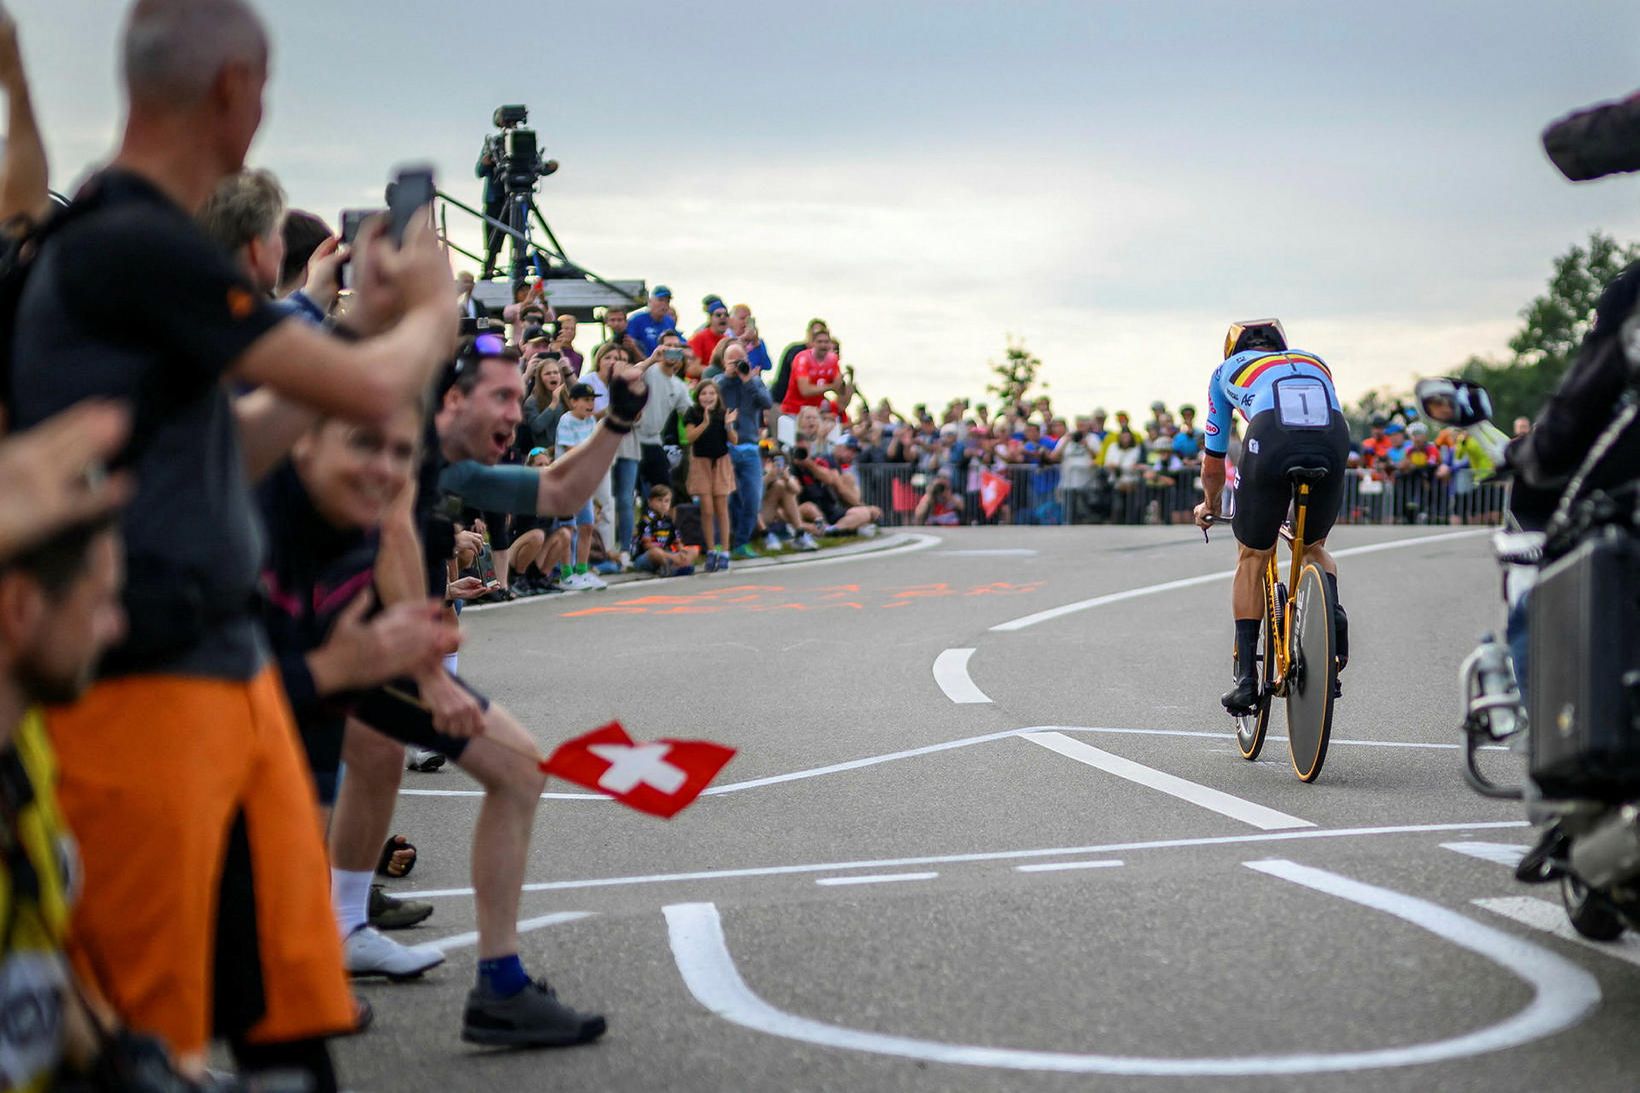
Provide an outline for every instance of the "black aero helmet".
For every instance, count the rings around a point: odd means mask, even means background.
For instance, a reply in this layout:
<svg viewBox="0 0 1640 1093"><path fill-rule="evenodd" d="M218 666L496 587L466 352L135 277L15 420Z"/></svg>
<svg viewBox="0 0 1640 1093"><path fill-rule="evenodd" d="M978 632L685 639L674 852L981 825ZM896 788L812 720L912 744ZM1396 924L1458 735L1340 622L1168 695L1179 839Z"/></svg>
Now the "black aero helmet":
<svg viewBox="0 0 1640 1093"><path fill-rule="evenodd" d="M1230 325L1224 344L1224 358L1227 359L1237 353L1255 349L1279 351L1288 349L1283 327L1278 319L1267 319L1240 321Z"/></svg>

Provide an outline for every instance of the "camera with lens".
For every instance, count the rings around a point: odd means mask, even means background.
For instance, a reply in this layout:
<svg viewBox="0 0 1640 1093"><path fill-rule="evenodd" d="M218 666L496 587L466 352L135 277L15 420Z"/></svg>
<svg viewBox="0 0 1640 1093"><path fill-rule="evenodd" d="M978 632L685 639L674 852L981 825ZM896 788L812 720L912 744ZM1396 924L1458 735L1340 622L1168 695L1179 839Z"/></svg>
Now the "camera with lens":
<svg viewBox="0 0 1640 1093"><path fill-rule="evenodd" d="M541 160L536 131L525 126L528 119L528 108L520 103L497 107L491 120L500 132L490 135L488 155L495 163L499 178L507 193L531 192L537 181L555 172L559 166L556 160Z"/></svg>
<svg viewBox="0 0 1640 1093"><path fill-rule="evenodd" d="M809 458L809 449L805 446L798 445L792 449L792 462L799 463L807 462Z"/></svg>
<svg viewBox="0 0 1640 1093"><path fill-rule="evenodd" d="M737 363L737 372L743 377L749 377L753 371L749 360L742 360Z"/></svg>

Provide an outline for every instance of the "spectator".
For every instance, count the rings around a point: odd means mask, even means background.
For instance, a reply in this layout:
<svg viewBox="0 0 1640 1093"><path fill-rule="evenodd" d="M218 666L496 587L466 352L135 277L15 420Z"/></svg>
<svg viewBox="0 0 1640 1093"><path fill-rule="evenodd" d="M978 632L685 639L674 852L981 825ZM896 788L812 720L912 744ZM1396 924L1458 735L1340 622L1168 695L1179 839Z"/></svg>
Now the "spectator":
<svg viewBox="0 0 1640 1093"><path fill-rule="evenodd" d="M1097 408L1093 412L1087 434L1089 440L1093 442L1090 446L1094 448L1097 456L1102 456L1103 446L1109 432L1107 425L1108 413L1102 408Z"/></svg>
<svg viewBox="0 0 1640 1093"><path fill-rule="evenodd" d="M476 281L472 273L464 270L456 275L457 305L458 313L461 318L475 320L489 317L490 313L488 308L475 297Z"/></svg>
<svg viewBox="0 0 1640 1093"><path fill-rule="evenodd" d="M730 334L746 348L749 359L754 369L760 372L770 371L773 367L766 344L762 339L755 319L749 306L743 303L734 305L730 310L729 325Z"/></svg>
<svg viewBox="0 0 1640 1093"><path fill-rule="evenodd" d="M706 549L706 569L708 573L728 570L730 562L729 496L735 489L735 473L730 457L730 448L739 442L736 428L739 412L726 408L721 391L714 383L701 383L696 395L697 402L684 416L684 442L690 446L689 492L699 503Z"/></svg>
<svg viewBox="0 0 1640 1093"><path fill-rule="evenodd" d="M1107 443L1103 464L1112 481L1112 486L1117 494L1117 501L1121 509L1118 522L1129 523L1136 522L1139 516L1134 499L1144 480L1143 449L1131 428L1123 427Z"/></svg>
<svg viewBox="0 0 1640 1093"><path fill-rule="evenodd" d="M598 534L604 549L617 542L617 533L624 531L628 542L633 524L633 504L629 499L623 508L616 505L616 473L620 473L622 484L631 487L636 479L636 454L631 450L636 444L635 438L629 433L623 436L616 461L595 492L592 501ZM624 348L606 341L594 354L593 368L580 378L594 393L593 411L595 417L601 418L607 410L609 399L609 384L615 370L636 362L627 359ZM631 494L629 489L620 492L624 495Z"/></svg>
<svg viewBox="0 0 1640 1093"><path fill-rule="evenodd" d="M729 311L719 298L713 296L705 301L708 317L708 323L689 338L688 343L697 358L704 362L710 362L719 346L728 337Z"/></svg>
<svg viewBox="0 0 1640 1093"><path fill-rule="evenodd" d="M681 576L693 573L698 550L693 546L682 543L670 518L672 497L670 487L663 484L656 484L649 487L647 507L638 525L634 546L635 568L662 576Z"/></svg>
<svg viewBox="0 0 1640 1093"><path fill-rule="evenodd" d="M568 389L572 382L569 365L559 356L550 352L538 355L532 363L525 380L528 393L524 406L525 421L530 431L532 445L547 449L549 453L556 448L556 430L558 422L568 410Z"/></svg>
<svg viewBox="0 0 1640 1093"><path fill-rule="evenodd" d="M556 459L561 459L575 447L591 439L597 426L593 411L595 396L592 387L582 381L569 388L567 399L569 407L568 414L559 420L556 436ZM575 540L573 565L567 566L561 583L564 588L576 590L597 590L607 587L606 583L588 570L594 523L593 501L590 497L572 519ZM621 354L619 347L606 345L606 351Z"/></svg>
<svg viewBox="0 0 1640 1093"><path fill-rule="evenodd" d="M573 548L573 532L568 529L554 527L552 519L530 514L513 514L515 540L508 553L506 564L513 577L511 588L521 596L533 596L559 591L557 585L563 564L569 561ZM530 449L526 459L525 466L544 469L551 465L551 450L543 446Z"/></svg>
<svg viewBox="0 0 1640 1093"><path fill-rule="evenodd" d="M1524 438L1530 434L1532 429L1532 422L1530 418L1522 416L1516 418L1513 423L1512 430L1512 434L1513 438L1518 439Z"/></svg>
<svg viewBox="0 0 1640 1093"><path fill-rule="evenodd" d="M928 484L913 513L912 522L917 525L940 526L956 526L962 523L964 506L963 498L953 495L950 483L946 478L937 475Z"/></svg>
<svg viewBox="0 0 1640 1093"><path fill-rule="evenodd" d="M150 1088L194 1088L172 1072L163 1047L150 1039L114 1034L104 1026L107 1008L94 983L83 980L67 958L67 938L74 902L107 899L99 891L79 892L74 870L73 833L62 817L55 795L55 760L44 722L43 705L74 702L92 682L96 659L125 626L120 600L120 549L117 536L105 520L42 523L46 539L0 562L0 721L0 762L7 773L0 819L0 903L6 926L0 933L0 961L8 1026L3 1071L7 1089L51 1089L100 1072L101 1080L85 1082L87 1089L145 1059ZM0 12L0 55L13 31L5 14Z"/></svg>
<svg viewBox="0 0 1640 1093"><path fill-rule="evenodd" d="M289 299L317 322L323 321L336 294L336 289L325 285L325 298L322 306L314 302L304 290L309 280L309 264L323 247L326 253L336 253L335 237L323 220L314 214L299 210L288 210L281 228L284 257L274 294L277 299Z"/></svg>
<svg viewBox="0 0 1640 1093"><path fill-rule="evenodd" d="M502 311L502 319L507 326L509 342L515 346L522 346L524 339L524 330L527 325L540 325L548 315L548 309L543 305L545 282L538 280L531 285L519 284L514 287L512 303L505 306Z"/></svg>
<svg viewBox="0 0 1640 1093"><path fill-rule="evenodd" d="M629 322L626 312L615 306L605 309L603 320L607 333L607 340L622 344L626 348L630 361L644 361L649 355L629 333Z"/></svg>
<svg viewBox="0 0 1640 1093"><path fill-rule="evenodd" d="M584 356L574 348L574 342L577 332L577 318L572 314L566 313L558 316L556 332L553 337L552 345L571 366L574 376L579 378L583 370ZM628 363L635 363L641 358L634 356L628 358Z"/></svg>
<svg viewBox="0 0 1640 1093"><path fill-rule="evenodd" d="M806 521L819 524L823 534L830 536L853 533L869 536L874 535L882 515L880 509L862 503L857 486L839 474L832 462L814 453L814 447L823 441L818 412L812 406L803 408L797 423L797 443L791 452L791 469L799 488L798 496L799 510Z"/></svg>
<svg viewBox="0 0 1640 1093"><path fill-rule="evenodd" d="M336 1088L323 1036L352 1029L356 1021L328 908L328 885L317 817L275 669L266 662L252 605L257 538L244 471L273 463L283 438L229 404L224 378L267 388L261 409L283 414L277 395L350 420L381 421L423 389L455 337L448 264L428 225L413 225L401 253L379 248L380 232L362 239L360 275L383 279L408 310L387 333L372 337L394 319L356 307L347 320L364 339L348 345L278 313L193 222L192 215L241 162L258 126L268 58L267 37L255 15L238 0L138 0L124 30L125 131L115 160L81 189L78 218L45 242L19 303L13 358L14 419L27 427L89 396L135 398L137 498L122 518L131 632L101 662L98 679L78 705L51 713L47 723L62 760L60 794L65 815L80 835L87 883L100 897L77 908L72 937L79 955L103 970L110 1003L134 1028L163 1035L189 1070L200 1074L213 1011L265 1013L253 1033L241 1025L226 1029L244 1070L295 1069L319 1090ZM256 918L255 933L283 959L263 962L261 977L226 977L213 1000L210 970L218 935L215 900L231 840L230 871L248 870L258 891L279 892L281 914ZM186 278L155 278L154 269L186 271ZM229 839L241 814L247 838Z"/></svg>
<svg viewBox="0 0 1640 1093"><path fill-rule="evenodd" d="M729 452L734 473L734 487L729 506L731 534L729 538L733 556L744 560L758 556L752 544L763 501L763 472L758 443L763 423L773 404L760 372L755 369L744 347L732 341L724 353L725 373L716 380L725 407L736 414L736 440Z"/></svg>
<svg viewBox="0 0 1640 1093"><path fill-rule="evenodd" d="M820 528L804 516L799 500L802 488L786 457L777 453L773 444L762 452L765 458L764 505L762 517L767 536L765 547L771 554L783 548L775 528L783 523L789 531L796 550L807 552L820 549L812 535Z"/></svg>
<svg viewBox="0 0 1640 1093"><path fill-rule="evenodd" d="M667 443L676 444L677 432L666 432L668 424L687 411L691 405L688 387L677 375L682 366L681 337L674 331L670 331L660 347L645 362L644 380L648 389L648 402L635 430L640 450L640 479L646 490L660 484L669 484L673 467L666 451ZM679 351L674 355L667 352L668 348Z"/></svg>
<svg viewBox="0 0 1640 1093"><path fill-rule="evenodd" d="M1196 410L1193 405L1185 404L1179 408L1180 421L1176 432L1173 436L1173 451L1187 467L1199 467L1205 447L1205 433L1195 424Z"/></svg>
<svg viewBox="0 0 1640 1093"><path fill-rule="evenodd" d="M1108 430L1102 446L1100 463L1103 465L1107 464L1110 453L1117 443L1117 439L1123 431L1132 432L1132 426L1130 416L1126 411L1117 411L1116 416L1115 426ZM1137 434L1133 439L1138 440Z"/></svg>
<svg viewBox="0 0 1640 1093"><path fill-rule="evenodd" d="M657 285L650 293L646 308L627 313L627 333L638 343L641 353L636 359L643 359L652 354L659 345L661 334L668 330L677 330L676 320L671 313L672 292L665 285Z"/></svg>
<svg viewBox="0 0 1640 1093"><path fill-rule="evenodd" d="M799 353L813 348L817 335L829 329L824 319L812 318L807 324L803 341L791 343L783 350L774 382L771 386L771 394L777 403L783 402L790 388L794 362ZM789 435L777 438L783 443L788 443Z"/></svg>

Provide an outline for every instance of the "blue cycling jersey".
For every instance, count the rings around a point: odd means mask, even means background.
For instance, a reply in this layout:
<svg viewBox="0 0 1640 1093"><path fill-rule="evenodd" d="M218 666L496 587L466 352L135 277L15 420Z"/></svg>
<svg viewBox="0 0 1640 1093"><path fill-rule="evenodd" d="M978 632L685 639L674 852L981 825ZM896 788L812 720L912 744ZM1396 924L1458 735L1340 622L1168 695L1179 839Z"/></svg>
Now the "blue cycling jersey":
<svg viewBox="0 0 1640 1093"><path fill-rule="evenodd" d="M1300 428L1317 428L1329 425L1332 411L1343 411L1327 366L1318 356L1296 350L1250 350L1228 357L1211 376L1208 395L1208 413L1204 428L1206 454L1222 458L1227 454L1233 412L1239 412L1246 421L1267 410L1277 410L1284 425Z"/></svg>

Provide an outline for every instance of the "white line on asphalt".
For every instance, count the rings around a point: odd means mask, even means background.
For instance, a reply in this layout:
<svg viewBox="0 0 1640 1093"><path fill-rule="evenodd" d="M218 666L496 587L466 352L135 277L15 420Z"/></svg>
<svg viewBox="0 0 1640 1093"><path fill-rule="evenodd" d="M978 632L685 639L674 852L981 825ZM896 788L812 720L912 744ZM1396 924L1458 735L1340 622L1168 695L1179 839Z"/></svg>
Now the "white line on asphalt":
<svg viewBox="0 0 1640 1093"><path fill-rule="evenodd" d="M854 869L887 869L1055 857L1087 856L1145 850L1204 847L1282 841L1518 828L1529 826L1525 820L1509 820L1380 827L1302 830L1231 836L1211 836L1082 846L988 852L700 871L694 872L525 883L523 891L534 892L635 885L798 875ZM412 890L403 894L416 899L471 897L471 887L436 890Z"/></svg>
<svg viewBox="0 0 1640 1093"><path fill-rule="evenodd" d="M992 632L1013 632L1067 615L1113 603L1229 579L1235 573L1231 570L1176 580L1104 595L1052 608L990 627ZM1485 529L1429 535L1331 551L1334 558L1361 555L1492 533L1493 529Z"/></svg>
<svg viewBox="0 0 1640 1093"><path fill-rule="evenodd" d="M1023 739L1095 768L1267 831L1316 826L1311 822L1132 761L1070 738L1059 732L1032 732L1023 734Z"/></svg>
<svg viewBox="0 0 1640 1093"><path fill-rule="evenodd" d="M989 704L992 700L974 684L968 673L967 664L975 650L971 648L959 649L949 649L942 651L933 663L933 673L935 681L945 695L953 702L959 704Z"/></svg>
<svg viewBox="0 0 1640 1093"><path fill-rule="evenodd" d="M1038 726L1007 730L782 774L711 787L704 791L703 796L713 796L853 770L893 761L946 751L1039 731L1171 737L1218 740L1229 744L1234 738L1232 733L1179 730L1104 727ZM1356 740L1332 738L1330 746L1353 746L1387 748L1454 750L1462 746L1458 744L1399 741ZM401 795L435 797L478 798L484 796L483 790L423 789L401 789ZM600 794L557 792L541 793L544 800L613 801L611 797ZM1272 734L1266 740L1283 743L1286 737ZM1507 750L1502 745L1488 745L1481 750Z"/></svg>
<svg viewBox="0 0 1640 1093"><path fill-rule="evenodd" d="M520 934L546 927L590 917L593 912L560 912L518 921L516 929ZM472 931L449 936L422 943L445 952L476 943L480 937L476 931Z"/></svg>
<svg viewBox="0 0 1640 1093"><path fill-rule="evenodd" d="M664 908L672 951L685 985L703 1007L729 1022L757 1031L826 1047L949 1064L1021 1070L1177 1077L1283 1075L1349 1071L1428 1064L1503 1050L1557 1033L1580 1022L1600 1001L1600 987L1591 975L1558 955L1426 901L1290 862L1268 861L1245 864L1262 872L1399 918L1509 970L1534 987L1533 1001L1505 1021L1448 1039L1363 1051L1283 1055L1189 1058L1086 1054L951 1044L842 1027L780 1011L753 992L741 976L729 950L718 910L712 903L673 904Z"/></svg>
<svg viewBox="0 0 1640 1093"><path fill-rule="evenodd" d="M1015 866L1015 871L1029 873L1122 867L1125 863L1120 860L1102 859L1104 860L1057 862Z"/></svg>
<svg viewBox="0 0 1640 1093"><path fill-rule="evenodd" d="M986 557L1013 557L1034 556L1038 554L1038 550L1023 548L1006 548L1002 549L949 549L936 552L943 556Z"/></svg>
<svg viewBox="0 0 1640 1093"><path fill-rule="evenodd" d="M835 886L890 883L927 880L937 878L939 872L919 872L915 873L879 874L817 878L814 883L820 886Z"/></svg>
<svg viewBox="0 0 1640 1093"><path fill-rule="evenodd" d="M938 536L919 533L903 533L894 537L910 540L902 544L889 547L834 548L834 552L824 557L811 558L779 556L774 565L754 567L737 571L749 578L781 573L793 568L843 563L889 557L925 549L942 542ZM463 608L463 614L497 610L522 606L526 604L546 604L566 601L566 597L582 595L582 591L568 590L561 593L543 597L529 597L504 603L469 605ZM620 583L602 591L607 595L641 589L676 588L681 586L670 582L658 586L651 578ZM710 586L683 586L704 588Z"/></svg>
<svg viewBox="0 0 1640 1093"><path fill-rule="evenodd" d="M1441 843L1443 848L1474 858L1514 868L1530 848L1526 845L1470 841Z"/></svg>
<svg viewBox="0 0 1640 1093"><path fill-rule="evenodd" d="M1616 959L1640 966L1640 939L1631 933L1611 942L1597 942L1578 934L1567 918L1564 908L1560 904L1532 897L1510 897L1506 898L1473 900L1475 905L1529 927L1575 943Z"/></svg>

